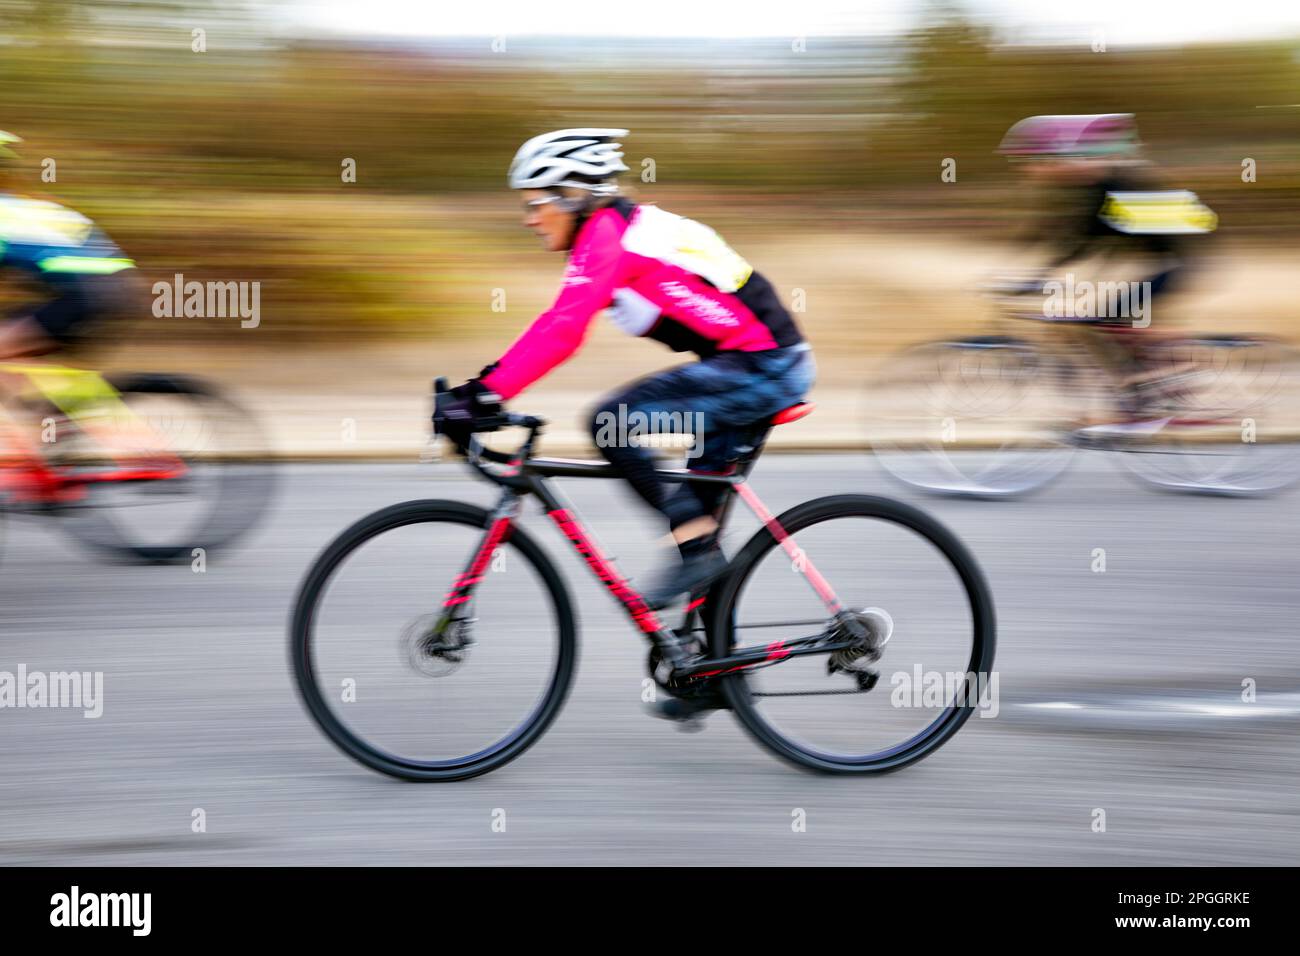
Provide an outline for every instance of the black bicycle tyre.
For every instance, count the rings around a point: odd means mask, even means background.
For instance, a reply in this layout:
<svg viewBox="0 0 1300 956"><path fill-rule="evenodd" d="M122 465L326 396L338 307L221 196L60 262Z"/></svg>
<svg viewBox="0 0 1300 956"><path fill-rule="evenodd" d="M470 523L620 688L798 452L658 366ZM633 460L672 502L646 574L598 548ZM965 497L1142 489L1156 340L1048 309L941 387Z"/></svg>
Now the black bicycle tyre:
<svg viewBox="0 0 1300 956"><path fill-rule="evenodd" d="M276 476L268 461L246 462L248 470L236 476L224 475L220 479L199 528L186 536L185 540L159 544L139 544L129 539L109 517L69 512L62 523L64 530L84 544L101 552L149 563L162 563L190 559L198 548L207 554L231 546L257 524L274 499ZM106 377L108 381L120 395L180 395L217 407L251 437L257 450L266 451L261 429L254 415L210 383L188 376L146 373Z"/></svg>
<svg viewBox="0 0 1300 956"><path fill-rule="evenodd" d="M819 498L799 505L777 517L782 527L791 535L818 523L843 517L866 517L886 520L922 535L942 553L960 577L970 603L974 625L969 672L989 675L993 665L996 627L993 600L981 570L972 555L950 530L919 509L890 499L865 495L841 495ZM895 771L926 757L954 735L969 718L978 702L970 701L959 707L952 706L903 749L863 759L837 760L803 747L776 732L758 711L745 688L745 676L743 672L721 677L723 692L735 716L756 741L781 758L805 769L828 773L882 773ZM781 546L765 527L757 532L734 558L715 605L709 637L712 656L723 657L730 651L734 624L734 605L747 578L771 549Z"/></svg>
<svg viewBox="0 0 1300 956"><path fill-rule="evenodd" d="M401 779L420 782L447 782L467 779L497 769L522 754L538 740L558 714L571 686L577 658L576 622L569 593L553 563L539 545L516 523L502 544L516 548L538 573L550 594L558 626L558 652L550 684L528 721L513 735L488 752L448 761L417 761L390 754L359 737L343 724L329 707L314 676L311 646L314 613L331 576L345 558L366 542L383 533L416 523L447 522L487 529L492 519L488 510L464 503L445 500L413 500L394 505L363 517L336 537L314 562L300 586L290 627L290 657L297 687L310 715L330 740L346 754L369 768Z"/></svg>

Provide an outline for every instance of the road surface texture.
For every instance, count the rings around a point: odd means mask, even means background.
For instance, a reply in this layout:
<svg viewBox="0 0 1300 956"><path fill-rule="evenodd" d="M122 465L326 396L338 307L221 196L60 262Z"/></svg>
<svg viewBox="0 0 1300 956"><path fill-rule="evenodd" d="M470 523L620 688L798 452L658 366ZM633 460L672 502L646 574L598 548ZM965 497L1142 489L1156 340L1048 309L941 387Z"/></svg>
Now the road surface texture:
<svg viewBox="0 0 1300 956"><path fill-rule="evenodd" d="M766 457L753 483L775 511L814 496L854 491L900 496L936 513L978 556L996 598L1001 707L995 719L975 718L945 747L901 773L871 778L824 777L797 770L760 749L726 713L714 714L702 734L685 734L642 713L643 647L621 613L531 504L524 518L569 578L581 622L581 653L575 686L560 717L536 747L501 770L460 784L408 784L376 774L336 752L304 712L291 681L285 630L296 586L316 554L342 527L379 506L422 496L491 502L494 492L456 465L284 465L278 497L264 523L235 552L210 556L205 570L108 564L59 533L56 520L8 518L0 564L0 671L103 671L103 714L95 720L74 709L0 708L0 862L11 864L397 864L1037 864L1293 864L1300 856L1300 588L1300 493L1265 501L1158 495L1133 484L1100 453L1078 456L1066 478L1036 496L1012 503L925 499L892 484L867 455ZM612 482L565 482L561 485L626 572L642 578L662 554L647 544L657 531L649 515ZM420 580L418 563L393 566L392 582Z"/></svg>

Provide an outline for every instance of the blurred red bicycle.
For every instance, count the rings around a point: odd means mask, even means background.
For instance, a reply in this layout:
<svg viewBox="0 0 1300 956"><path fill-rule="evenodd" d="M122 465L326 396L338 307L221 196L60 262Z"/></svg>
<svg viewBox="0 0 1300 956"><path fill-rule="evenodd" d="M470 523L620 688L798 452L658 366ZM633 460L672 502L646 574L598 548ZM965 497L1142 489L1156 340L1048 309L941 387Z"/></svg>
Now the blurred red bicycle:
<svg viewBox="0 0 1300 956"><path fill-rule="evenodd" d="M106 377L95 371L50 365L0 363L0 374L7 383L0 420L0 512L55 515L64 529L88 545L117 556L155 562L184 559L229 545L255 523L269 501L273 473L258 459L265 449L254 418L207 382L179 375L139 374Z"/></svg>

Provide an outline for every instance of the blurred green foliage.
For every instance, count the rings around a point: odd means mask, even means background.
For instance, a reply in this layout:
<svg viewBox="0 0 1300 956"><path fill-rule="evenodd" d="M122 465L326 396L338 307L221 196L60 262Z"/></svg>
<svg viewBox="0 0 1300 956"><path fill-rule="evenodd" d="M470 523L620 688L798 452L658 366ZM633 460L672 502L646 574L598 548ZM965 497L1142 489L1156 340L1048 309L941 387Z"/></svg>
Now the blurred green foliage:
<svg viewBox="0 0 1300 956"><path fill-rule="evenodd" d="M632 180L653 160L656 184L638 184L644 194L683 188L745 204L728 227L729 239L789 229L936 228L1000 235L1027 201L993 148L1012 121L1033 113L1135 111L1149 151L1171 182L1194 189L1220 213L1224 233L1272 240L1300 225L1300 45L1284 42L1142 50L1041 49L1001 46L991 30L941 7L922 28L891 41L811 38L802 52L785 40L749 41L722 62L690 61L657 67L643 58L547 61L544 50L524 57L489 50L449 58L410 46L292 42L268 27L264 10L180 2L129 4L62 1L0 4L0 126L28 139L18 189L59 199L93 216L140 262L147 278L260 279L272 334L320 330L470 330L512 257L530 246L512 230L516 206L504 192L504 169L520 140L559 125L626 125ZM949 156L958 160L958 182L940 183L940 163ZM192 24L206 24L206 52L192 52ZM40 181L40 160L57 159L57 181ZM1241 161L1258 162L1258 183L1241 182ZM357 182L341 181L342 159L356 159Z"/></svg>

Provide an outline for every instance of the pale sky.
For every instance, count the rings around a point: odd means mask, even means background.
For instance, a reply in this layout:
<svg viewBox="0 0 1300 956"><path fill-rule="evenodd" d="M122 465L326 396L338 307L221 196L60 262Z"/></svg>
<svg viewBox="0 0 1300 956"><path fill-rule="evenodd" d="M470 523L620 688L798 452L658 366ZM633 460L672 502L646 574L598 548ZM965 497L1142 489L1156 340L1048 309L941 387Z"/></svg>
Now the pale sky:
<svg viewBox="0 0 1300 956"><path fill-rule="evenodd" d="M645 0L612 4L602 0L361 0L300 0L291 18L300 26L359 37L382 35L411 37L560 35L738 37L897 33L912 26L925 4L917 0ZM965 0L965 11L1006 31L1012 40L1087 42L1100 29L1109 45L1172 43L1251 38L1300 38L1300 2L1289 0Z"/></svg>

